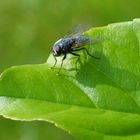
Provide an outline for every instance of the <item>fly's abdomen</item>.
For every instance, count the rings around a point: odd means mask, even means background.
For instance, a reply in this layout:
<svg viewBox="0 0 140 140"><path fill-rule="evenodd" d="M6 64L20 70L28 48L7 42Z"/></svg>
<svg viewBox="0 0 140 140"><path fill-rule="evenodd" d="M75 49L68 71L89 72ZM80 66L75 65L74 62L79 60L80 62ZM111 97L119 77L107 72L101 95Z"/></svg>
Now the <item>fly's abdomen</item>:
<svg viewBox="0 0 140 140"><path fill-rule="evenodd" d="M80 35L82 36L77 36L76 38L76 42L77 46L81 47L82 46L87 45L85 44L89 44L90 40L89 41L89 37L84 36Z"/></svg>

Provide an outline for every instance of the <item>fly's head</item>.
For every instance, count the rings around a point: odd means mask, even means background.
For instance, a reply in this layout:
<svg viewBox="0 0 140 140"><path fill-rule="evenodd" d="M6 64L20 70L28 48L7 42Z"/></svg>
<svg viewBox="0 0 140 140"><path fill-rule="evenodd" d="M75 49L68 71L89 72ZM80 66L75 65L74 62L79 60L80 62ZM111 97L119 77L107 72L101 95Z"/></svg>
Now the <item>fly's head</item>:
<svg viewBox="0 0 140 140"><path fill-rule="evenodd" d="M52 54L57 57L58 55L59 57L62 53L61 42L60 44L61 39L57 41L53 46L52 50Z"/></svg>

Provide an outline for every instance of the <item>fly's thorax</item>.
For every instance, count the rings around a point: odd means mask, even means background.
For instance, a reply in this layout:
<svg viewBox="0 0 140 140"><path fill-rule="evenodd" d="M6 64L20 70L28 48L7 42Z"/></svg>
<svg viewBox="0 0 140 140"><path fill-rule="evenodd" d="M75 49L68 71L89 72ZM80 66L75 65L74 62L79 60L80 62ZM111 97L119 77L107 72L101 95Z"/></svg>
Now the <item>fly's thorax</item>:
<svg viewBox="0 0 140 140"><path fill-rule="evenodd" d="M60 41L58 45L61 47L63 53L69 53L69 52L74 44L75 43L75 39L71 38L63 38L61 41L61 43Z"/></svg>
<svg viewBox="0 0 140 140"><path fill-rule="evenodd" d="M75 43L75 39L68 37L70 38L66 38L62 39L62 42L63 46L67 47L73 45Z"/></svg>

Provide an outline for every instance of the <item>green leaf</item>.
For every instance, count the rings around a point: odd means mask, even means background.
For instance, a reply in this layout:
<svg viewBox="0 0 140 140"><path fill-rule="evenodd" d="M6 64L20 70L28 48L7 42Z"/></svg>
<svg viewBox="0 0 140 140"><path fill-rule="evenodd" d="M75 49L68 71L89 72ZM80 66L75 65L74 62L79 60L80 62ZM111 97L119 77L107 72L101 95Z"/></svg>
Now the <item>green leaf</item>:
<svg viewBox="0 0 140 140"><path fill-rule="evenodd" d="M0 114L8 118L19 120L42 120L50 122L67 131L79 139L98 140L125 140L140 139L140 64L140 23L140 19L135 19L134 21L111 24L105 27L100 27L91 29L84 34L88 36L99 38L100 41L96 44L91 46L86 46L89 51L92 55L100 57L99 61L86 55L82 52L79 52L81 56L81 61L78 65L79 70L75 72L75 61L74 57L70 55L68 57L64 62L64 66L60 76L56 75L60 67L62 57L58 58L58 62L55 69L49 69L55 63L51 54L46 64L18 66L8 69L2 73L0 81Z"/></svg>

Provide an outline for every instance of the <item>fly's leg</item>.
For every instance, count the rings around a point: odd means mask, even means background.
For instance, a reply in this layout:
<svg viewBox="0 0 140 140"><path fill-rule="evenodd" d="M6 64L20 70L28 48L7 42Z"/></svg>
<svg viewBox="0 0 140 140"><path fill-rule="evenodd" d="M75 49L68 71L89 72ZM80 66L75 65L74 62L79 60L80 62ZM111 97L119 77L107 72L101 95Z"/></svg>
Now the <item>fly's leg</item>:
<svg viewBox="0 0 140 140"><path fill-rule="evenodd" d="M101 59L98 57L94 56L90 54L86 48L83 48L83 50L85 50L88 55L96 59Z"/></svg>
<svg viewBox="0 0 140 140"><path fill-rule="evenodd" d="M75 51L85 50L88 55L96 59L101 59L98 57L96 57L90 54L86 48L82 48L78 49L72 50Z"/></svg>
<svg viewBox="0 0 140 140"><path fill-rule="evenodd" d="M72 52L69 52L73 55L78 56L78 57L75 63L76 67L76 70L78 70L77 67L77 63L80 59L80 55Z"/></svg>
<svg viewBox="0 0 140 140"><path fill-rule="evenodd" d="M54 65L50 68L53 69L54 68L57 62L57 60L55 56L53 54L54 60L55 58L55 62Z"/></svg>
<svg viewBox="0 0 140 140"><path fill-rule="evenodd" d="M60 67L58 72L57 75L60 75L60 72L63 66L63 62L65 59L66 58L66 54L64 54L64 58L63 56Z"/></svg>

